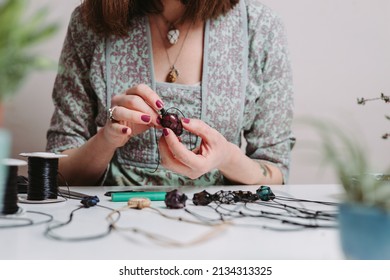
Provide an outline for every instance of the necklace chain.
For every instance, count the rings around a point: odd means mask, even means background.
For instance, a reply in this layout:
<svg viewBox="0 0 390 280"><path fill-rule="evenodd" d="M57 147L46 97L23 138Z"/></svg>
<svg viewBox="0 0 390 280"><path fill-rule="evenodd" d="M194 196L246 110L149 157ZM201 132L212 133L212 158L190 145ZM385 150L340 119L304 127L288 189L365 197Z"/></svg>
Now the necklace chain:
<svg viewBox="0 0 390 280"><path fill-rule="evenodd" d="M169 27L170 28L176 28L176 26L181 20L181 18L176 19L178 20L172 21L168 20L163 14L162 12L161 14L160 14L163 19Z"/></svg>
<svg viewBox="0 0 390 280"><path fill-rule="evenodd" d="M160 36L167 58L168 62L170 66L170 70L167 76L166 81L170 83L172 83L176 82L177 78L179 77L179 73L175 66L176 63L181 53L190 30L192 26L192 23L189 25L184 38L181 44L180 48L176 57L173 63L171 63L171 61L167 48L166 48L164 39L161 31L158 25L157 21L155 21L156 26Z"/></svg>
<svg viewBox="0 0 390 280"><path fill-rule="evenodd" d="M180 18L173 22L169 21L162 13L160 14L163 20L165 21L168 26L168 31L166 36L168 40L171 45L175 45L179 41L180 33L180 29L176 27L179 22L181 22L181 18Z"/></svg>

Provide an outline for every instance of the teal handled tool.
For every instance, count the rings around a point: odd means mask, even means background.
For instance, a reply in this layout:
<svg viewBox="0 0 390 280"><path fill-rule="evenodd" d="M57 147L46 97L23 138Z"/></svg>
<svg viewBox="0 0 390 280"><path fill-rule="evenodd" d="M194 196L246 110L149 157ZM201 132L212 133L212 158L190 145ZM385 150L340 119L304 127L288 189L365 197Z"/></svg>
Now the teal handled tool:
<svg viewBox="0 0 390 280"><path fill-rule="evenodd" d="M152 201L163 201L165 200L166 192L148 192L144 191L140 192L130 191L132 192L112 192L111 195L111 200L114 202L127 202L129 199L134 198L148 198Z"/></svg>

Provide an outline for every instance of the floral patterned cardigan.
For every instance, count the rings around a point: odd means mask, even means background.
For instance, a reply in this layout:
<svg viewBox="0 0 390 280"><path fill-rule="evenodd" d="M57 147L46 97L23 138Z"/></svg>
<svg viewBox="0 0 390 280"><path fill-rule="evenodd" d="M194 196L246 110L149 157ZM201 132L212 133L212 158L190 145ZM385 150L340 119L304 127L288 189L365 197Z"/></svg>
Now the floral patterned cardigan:
<svg viewBox="0 0 390 280"><path fill-rule="evenodd" d="M189 85L170 84L155 81L154 74L150 28L147 17L134 19L127 37L112 36L104 38L87 28L81 18L80 7L76 8L72 14L59 63L59 68L53 91L53 100L55 108L47 135L47 151L58 152L79 147L95 134L99 128L105 125L112 96L122 93L125 89L141 83L149 85L163 100L166 108L177 108L186 118L199 118L218 131L229 141L238 145L244 145L246 155L255 160L262 160L278 166L282 171L285 184L288 179L291 148L294 141L291 130L293 107L292 76L287 47L287 42L282 22L269 8L254 0L241 0L235 8L225 15L206 22L204 40L204 50L202 80L199 84ZM159 158L157 142L161 132L152 128L142 134L131 138L125 146L118 148L102 180L102 185L193 185L208 186L228 183L218 170L214 170L194 180L177 174L158 166ZM181 137L189 149L200 142L195 136L184 133Z"/></svg>

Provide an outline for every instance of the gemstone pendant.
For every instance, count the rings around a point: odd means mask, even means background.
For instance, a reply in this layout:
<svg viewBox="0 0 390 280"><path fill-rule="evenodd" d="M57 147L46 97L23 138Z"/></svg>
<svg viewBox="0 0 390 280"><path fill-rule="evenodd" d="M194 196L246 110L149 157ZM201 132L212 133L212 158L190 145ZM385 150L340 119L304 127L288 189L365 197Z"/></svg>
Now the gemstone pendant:
<svg viewBox="0 0 390 280"><path fill-rule="evenodd" d="M166 128L170 128L177 136L180 136L183 132L183 127L180 119L178 115L174 113L170 113L166 112L161 117L160 121L162 126Z"/></svg>
<svg viewBox="0 0 390 280"><path fill-rule="evenodd" d="M170 71L167 76L166 81L166 82L171 83L175 83L179 75L178 70L173 66L172 66Z"/></svg>
<svg viewBox="0 0 390 280"><path fill-rule="evenodd" d="M171 45L175 45L178 42L180 34L180 31L173 26L171 26L171 27L167 34L168 41L169 41Z"/></svg>

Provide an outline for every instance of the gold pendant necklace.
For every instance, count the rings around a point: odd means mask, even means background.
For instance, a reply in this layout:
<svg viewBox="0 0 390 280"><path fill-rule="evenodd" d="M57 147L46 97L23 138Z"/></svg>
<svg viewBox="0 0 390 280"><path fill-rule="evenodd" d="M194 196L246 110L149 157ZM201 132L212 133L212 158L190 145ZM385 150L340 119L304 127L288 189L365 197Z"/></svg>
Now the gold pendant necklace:
<svg viewBox="0 0 390 280"><path fill-rule="evenodd" d="M179 72L175 65L181 53L186 40L193 23L190 24L187 29L186 34L183 40L178 53L173 63L171 63L170 57L167 49L165 46L165 41L163 36L157 23L157 21L155 21L156 26L160 35L161 40L164 47L169 65L171 65L168 73L166 78L166 82L171 83L175 83L179 77Z"/></svg>

